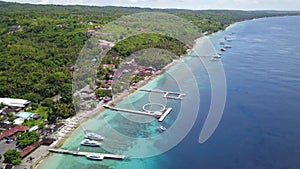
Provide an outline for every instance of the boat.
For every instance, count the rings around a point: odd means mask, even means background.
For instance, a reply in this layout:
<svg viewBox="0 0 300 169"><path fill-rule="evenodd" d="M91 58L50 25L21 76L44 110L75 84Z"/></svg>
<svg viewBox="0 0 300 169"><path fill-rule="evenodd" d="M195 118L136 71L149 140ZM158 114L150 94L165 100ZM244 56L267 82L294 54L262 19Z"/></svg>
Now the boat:
<svg viewBox="0 0 300 169"><path fill-rule="evenodd" d="M230 42L232 41L233 40L227 37L224 37L225 40L229 42Z"/></svg>
<svg viewBox="0 0 300 169"><path fill-rule="evenodd" d="M85 133L87 134L83 137L87 139L99 141L104 140L104 137L95 133L89 132L91 133Z"/></svg>
<svg viewBox="0 0 300 169"><path fill-rule="evenodd" d="M226 51L226 49L224 48L219 49L222 51Z"/></svg>
<svg viewBox="0 0 300 169"><path fill-rule="evenodd" d="M221 57L221 55L217 54L218 55L214 55L212 58L220 59Z"/></svg>
<svg viewBox="0 0 300 169"><path fill-rule="evenodd" d="M225 45L224 48L231 48L233 47L229 45Z"/></svg>
<svg viewBox="0 0 300 169"><path fill-rule="evenodd" d="M164 126L160 126L159 128L160 132L164 132L166 129Z"/></svg>
<svg viewBox="0 0 300 169"><path fill-rule="evenodd" d="M86 156L86 157L92 160L101 160L105 157L98 153L92 153L87 155Z"/></svg>
<svg viewBox="0 0 300 169"><path fill-rule="evenodd" d="M86 146L91 146L96 147L101 145L102 144L98 142L93 140L85 139L81 142L81 145Z"/></svg>
<svg viewBox="0 0 300 169"><path fill-rule="evenodd" d="M219 61L219 59L215 58L211 58L210 61Z"/></svg>

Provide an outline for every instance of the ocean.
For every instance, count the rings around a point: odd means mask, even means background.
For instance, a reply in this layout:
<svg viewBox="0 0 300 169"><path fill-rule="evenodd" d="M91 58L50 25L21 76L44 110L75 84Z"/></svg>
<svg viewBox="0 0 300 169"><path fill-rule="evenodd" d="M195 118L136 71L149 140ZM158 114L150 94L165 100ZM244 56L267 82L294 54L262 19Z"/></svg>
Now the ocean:
<svg viewBox="0 0 300 169"><path fill-rule="evenodd" d="M124 154L127 158L122 161L107 159L100 161L92 161L82 157L58 154L51 154L36 168L41 169L94 169L180 169L184 168L197 169L300 169L300 117L299 113L300 107L300 50L299 46L300 38L300 16L292 17L278 17L257 19L234 24L225 30L214 34L207 39L214 47L218 53L223 46L220 42L231 46L222 55L221 61L210 61L210 58L204 55L195 56L191 55L162 75L158 77L142 88L149 89L158 89L172 91L183 91L186 95L183 100L168 100L157 94L141 92L135 92L116 106L134 109L140 109L145 103L152 102L161 103L174 109L162 124L149 117L114 112L107 110L81 125L64 144L62 148L76 150L79 146L81 151L106 152ZM99 148L84 147L79 145L85 129L91 130L104 136L103 146ZM216 127L203 141L198 140L207 122L210 129ZM203 48L199 45L195 47L195 53L199 54ZM160 124L168 129L162 133L158 131ZM218 112L210 112L212 105L217 106ZM222 99L221 93L226 94L226 100ZM208 121L211 116L215 123Z"/></svg>

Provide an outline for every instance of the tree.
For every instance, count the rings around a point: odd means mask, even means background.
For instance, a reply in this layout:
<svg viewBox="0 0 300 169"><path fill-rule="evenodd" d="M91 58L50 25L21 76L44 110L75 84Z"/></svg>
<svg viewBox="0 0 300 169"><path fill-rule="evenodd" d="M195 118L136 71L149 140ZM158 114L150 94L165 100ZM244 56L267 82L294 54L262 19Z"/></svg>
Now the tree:
<svg viewBox="0 0 300 169"><path fill-rule="evenodd" d="M56 114L51 111L49 111L48 114L47 120L49 124L54 124L56 122L57 116Z"/></svg>
<svg viewBox="0 0 300 169"><path fill-rule="evenodd" d="M4 108L5 106L1 101L0 105L0 109Z"/></svg>
<svg viewBox="0 0 300 169"><path fill-rule="evenodd" d="M21 138L20 136L17 141L22 147L26 147L26 146L31 144L39 139L40 135L41 134L39 134L35 131L31 131L33 132L25 132L21 134Z"/></svg>
<svg viewBox="0 0 300 169"><path fill-rule="evenodd" d="M21 164L21 159L22 161L21 154L21 153L15 149L11 150L7 150L4 155L4 159L6 160L3 160L7 163L11 163L12 164L17 165Z"/></svg>

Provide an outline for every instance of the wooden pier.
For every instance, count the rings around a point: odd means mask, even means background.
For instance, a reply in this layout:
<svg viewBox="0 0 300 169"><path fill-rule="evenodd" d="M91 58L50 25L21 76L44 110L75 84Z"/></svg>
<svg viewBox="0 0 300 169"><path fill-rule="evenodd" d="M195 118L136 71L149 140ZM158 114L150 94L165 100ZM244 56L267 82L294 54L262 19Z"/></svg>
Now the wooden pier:
<svg viewBox="0 0 300 169"><path fill-rule="evenodd" d="M160 90L154 90L144 89L140 89L140 91L149 92L157 93L161 93L164 94L163 97L169 99L182 100L185 95L185 93L177 92L166 91ZM177 95L175 96L169 96L171 95Z"/></svg>
<svg viewBox="0 0 300 169"><path fill-rule="evenodd" d="M105 158L116 159L121 160L125 159L125 156L123 155L110 154L102 153L86 152L74 151L62 149L49 149L50 152L65 154L68 154L78 156L85 156L93 154L99 154L102 158L103 156L103 160Z"/></svg>

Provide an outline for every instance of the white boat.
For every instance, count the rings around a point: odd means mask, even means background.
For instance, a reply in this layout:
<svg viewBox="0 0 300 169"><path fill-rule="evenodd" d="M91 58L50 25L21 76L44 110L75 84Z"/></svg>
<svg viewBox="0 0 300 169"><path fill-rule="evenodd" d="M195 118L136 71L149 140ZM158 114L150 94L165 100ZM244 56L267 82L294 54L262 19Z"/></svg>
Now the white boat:
<svg viewBox="0 0 300 169"><path fill-rule="evenodd" d="M213 58L220 59L221 57L221 55L217 54L218 55L214 55Z"/></svg>
<svg viewBox="0 0 300 169"><path fill-rule="evenodd" d="M104 137L95 133L90 133L92 132L88 133L85 133L87 134L83 137L87 139L99 141L104 140Z"/></svg>
<svg viewBox="0 0 300 169"><path fill-rule="evenodd" d="M85 139L81 142L81 145L86 146L91 146L96 147L101 145L102 144L98 142L93 140Z"/></svg>
<svg viewBox="0 0 300 169"><path fill-rule="evenodd" d="M86 155L87 158L94 160L101 160L105 157L98 153L93 153L91 154Z"/></svg>
<svg viewBox="0 0 300 169"><path fill-rule="evenodd" d="M229 45L225 45L224 48L231 48L233 47Z"/></svg>
<svg viewBox="0 0 300 169"><path fill-rule="evenodd" d="M160 132L164 132L166 129L164 126L160 126L159 128Z"/></svg>
<svg viewBox="0 0 300 169"><path fill-rule="evenodd" d="M219 59L215 58L211 58L210 61L219 61Z"/></svg>
<svg viewBox="0 0 300 169"><path fill-rule="evenodd" d="M226 49L224 48L219 49L222 51L226 51Z"/></svg>

